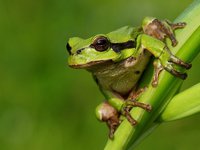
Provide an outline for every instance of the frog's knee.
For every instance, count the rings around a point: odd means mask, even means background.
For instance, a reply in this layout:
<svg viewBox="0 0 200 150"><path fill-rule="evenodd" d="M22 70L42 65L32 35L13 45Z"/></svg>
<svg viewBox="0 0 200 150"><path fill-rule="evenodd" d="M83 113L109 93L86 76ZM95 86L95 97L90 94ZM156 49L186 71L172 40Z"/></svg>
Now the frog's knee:
<svg viewBox="0 0 200 150"><path fill-rule="evenodd" d="M143 28L149 25L152 21L156 19L157 18L151 17L145 17L142 22L142 26Z"/></svg>
<svg viewBox="0 0 200 150"><path fill-rule="evenodd" d="M104 102L102 103L97 106L95 111L97 119L100 121L106 122L107 121L111 118L116 117L118 118L118 114L119 115L117 110L113 107L107 102Z"/></svg>

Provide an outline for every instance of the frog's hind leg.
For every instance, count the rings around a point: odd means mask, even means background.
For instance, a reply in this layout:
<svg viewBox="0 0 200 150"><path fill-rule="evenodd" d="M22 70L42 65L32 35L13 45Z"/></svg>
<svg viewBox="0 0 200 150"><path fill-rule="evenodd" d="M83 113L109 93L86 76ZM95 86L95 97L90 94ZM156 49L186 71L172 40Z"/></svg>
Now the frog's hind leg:
<svg viewBox="0 0 200 150"><path fill-rule="evenodd" d="M120 124L120 120L119 117L120 115L118 111L112 106L107 102L105 102L101 103L101 104L97 106L96 111L96 116L99 121L106 122L107 125L109 129L109 138L112 139L114 138L114 134L117 128Z"/></svg>

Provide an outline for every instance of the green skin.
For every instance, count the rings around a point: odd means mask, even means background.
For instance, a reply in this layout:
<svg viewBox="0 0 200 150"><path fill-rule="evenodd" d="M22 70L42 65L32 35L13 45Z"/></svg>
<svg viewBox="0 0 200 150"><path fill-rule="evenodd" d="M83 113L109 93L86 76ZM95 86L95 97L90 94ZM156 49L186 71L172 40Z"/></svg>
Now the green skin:
<svg viewBox="0 0 200 150"><path fill-rule="evenodd" d="M156 58L156 63L154 63L155 71L152 83L155 87L158 83L158 78L160 71L164 69L173 75L185 79L187 74L180 72L174 68L174 64L180 66L189 70L190 65L180 60L171 53L164 42L166 37L172 41L172 46L176 46L177 42L173 33L174 30L185 26L185 23L172 24L166 21L159 21L154 18L147 17L143 20L142 27L135 28L126 26L107 34L100 34L88 39L83 39L76 37L69 39L67 46L68 51L70 55L68 61L69 66L75 68L82 68L90 71L99 86L107 101L99 105L96 110L96 115L99 120L106 122L110 129L109 136L111 139L115 131L120 122L119 118L120 114L124 115L130 122L133 126L137 123L129 113L130 109L134 106L138 106L149 111L151 110L151 105L140 103L136 101L137 97L140 95L136 90L138 81L140 78L149 61L151 54Z"/></svg>

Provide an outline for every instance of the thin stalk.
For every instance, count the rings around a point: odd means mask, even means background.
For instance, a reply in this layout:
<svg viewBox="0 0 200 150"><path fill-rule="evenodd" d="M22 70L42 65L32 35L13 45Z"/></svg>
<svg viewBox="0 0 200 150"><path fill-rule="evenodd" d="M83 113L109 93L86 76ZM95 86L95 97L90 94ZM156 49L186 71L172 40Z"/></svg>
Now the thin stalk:
<svg viewBox="0 0 200 150"><path fill-rule="evenodd" d="M148 88L139 100L142 102L152 104L153 110L149 113L140 108L135 108L131 110L131 114L139 123L133 128L128 121L124 120L118 128L116 132L113 140L109 139L104 149L107 150L121 150L130 148L140 137L142 135L149 129L153 126L156 119L160 114L169 101L174 95L176 93L182 82L183 81L171 75L168 72L164 71L159 75L159 85L155 88L151 86L151 83L149 83ZM200 0L196 0L174 21L177 22L186 22L187 26L184 29L176 31L176 36L179 43L176 47L171 47L169 41L167 42L170 49L177 56L181 59L187 62L191 62L199 52L200 48ZM148 78L152 73L152 68L148 68L150 69L146 72L142 82L147 82Z"/></svg>

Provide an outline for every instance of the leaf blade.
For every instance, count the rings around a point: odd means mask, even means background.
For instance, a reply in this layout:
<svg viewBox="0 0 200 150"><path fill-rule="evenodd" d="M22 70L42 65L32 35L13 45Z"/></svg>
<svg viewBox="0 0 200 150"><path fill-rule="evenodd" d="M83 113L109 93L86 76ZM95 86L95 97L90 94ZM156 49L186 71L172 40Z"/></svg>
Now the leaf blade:
<svg viewBox="0 0 200 150"><path fill-rule="evenodd" d="M159 121L163 122L167 121L171 121L183 118L194 114L200 112L200 83L199 83L180 93L173 97L173 98L170 102L166 107L165 109L161 115L159 119Z"/></svg>

